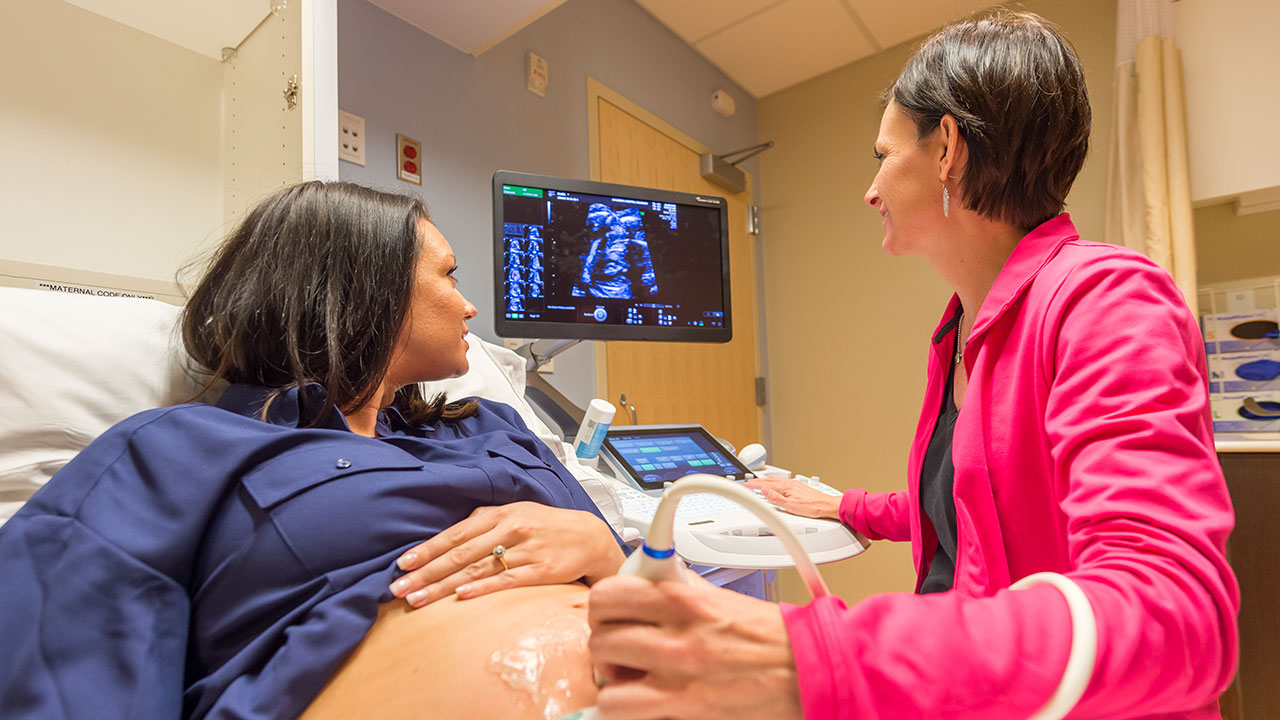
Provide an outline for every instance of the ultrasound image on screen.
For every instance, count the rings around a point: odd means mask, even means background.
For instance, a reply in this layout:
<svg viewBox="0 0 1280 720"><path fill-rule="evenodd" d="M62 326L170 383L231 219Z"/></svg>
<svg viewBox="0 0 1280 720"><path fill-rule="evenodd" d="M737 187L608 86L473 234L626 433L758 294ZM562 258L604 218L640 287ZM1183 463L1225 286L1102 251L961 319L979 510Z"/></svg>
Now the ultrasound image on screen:
<svg viewBox="0 0 1280 720"><path fill-rule="evenodd" d="M504 230L503 277L506 319L530 321L683 327L725 327L722 273L720 207L707 207L505 185L502 197Z"/></svg>
<svg viewBox="0 0 1280 720"><path fill-rule="evenodd" d="M590 247L583 261L579 281L573 287L571 295L604 298L632 299L638 297L655 298L658 293L658 284L642 221L641 211L633 207L626 207L616 211L603 203L593 203L588 207L587 224Z"/></svg>

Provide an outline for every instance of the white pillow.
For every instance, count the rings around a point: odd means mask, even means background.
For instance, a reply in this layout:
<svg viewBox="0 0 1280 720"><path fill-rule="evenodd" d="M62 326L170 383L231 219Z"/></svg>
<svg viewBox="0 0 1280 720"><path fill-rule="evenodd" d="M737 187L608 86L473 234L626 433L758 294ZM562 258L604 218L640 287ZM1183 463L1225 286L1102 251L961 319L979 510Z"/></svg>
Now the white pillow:
<svg viewBox="0 0 1280 720"><path fill-rule="evenodd" d="M142 410L182 402L196 393L200 385L184 371L186 357L174 335L179 308L157 300L76 295L50 291L0 287L0 446L0 523L15 513L22 503L93 439L119 421Z"/></svg>
<svg viewBox="0 0 1280 720"><path fill-rule="evenodd" d="M92 440L118 422L142 410L185 402L198 392L201 383L187 372L188 360L176 328L180 308L155 300L77 295L48 291L0 287L0 440L0 523L12 516L31 495ZM525 377L523 359L511 351L471 336L468 357L471 367L466 376L427 385L427 393L444 392L454 398L476 395L515 407L532 431L542 438L581 483L615 530L622 531L621 505L615 492L596 474L580 465L557 436L536 416L523 397Z"/></svg>

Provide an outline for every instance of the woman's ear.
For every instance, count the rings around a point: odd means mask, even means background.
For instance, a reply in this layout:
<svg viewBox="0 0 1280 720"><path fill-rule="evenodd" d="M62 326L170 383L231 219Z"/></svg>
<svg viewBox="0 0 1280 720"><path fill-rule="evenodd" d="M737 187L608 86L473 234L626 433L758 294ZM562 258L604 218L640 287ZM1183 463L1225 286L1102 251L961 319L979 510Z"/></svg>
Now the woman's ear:
<svg viewBox="0 0 1280 720"><path fill-rule="evenodd" d="M947 114L940 119L939 128L941 132L942 152L939 158L939 181L944 184L949 180L959 180L963 175L968 161L967 144L959 131L958 125L953 115Z"/></svg>

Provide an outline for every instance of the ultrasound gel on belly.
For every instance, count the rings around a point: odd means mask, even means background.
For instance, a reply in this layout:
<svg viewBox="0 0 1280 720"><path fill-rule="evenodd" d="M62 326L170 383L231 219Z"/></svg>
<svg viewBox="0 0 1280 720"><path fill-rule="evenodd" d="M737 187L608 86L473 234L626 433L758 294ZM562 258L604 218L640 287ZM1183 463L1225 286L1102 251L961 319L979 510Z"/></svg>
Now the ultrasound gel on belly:
<svg viewBox="0 0 1280 720"><path fill-rule="evenodd" d="M544 720L556 720L575 717L575 713L565 714L574 697L568 678L551 676L547 671L549 662L552 666L567 654L585 656L589 632L585 617L553 617L538 627L531 628L520 636L512 647L495 651L490 656L487 669L497 674L506 685L528 696L535 709L540 709ZM591 720L599 715L589 714L576 716L581 720Z"/></svg>

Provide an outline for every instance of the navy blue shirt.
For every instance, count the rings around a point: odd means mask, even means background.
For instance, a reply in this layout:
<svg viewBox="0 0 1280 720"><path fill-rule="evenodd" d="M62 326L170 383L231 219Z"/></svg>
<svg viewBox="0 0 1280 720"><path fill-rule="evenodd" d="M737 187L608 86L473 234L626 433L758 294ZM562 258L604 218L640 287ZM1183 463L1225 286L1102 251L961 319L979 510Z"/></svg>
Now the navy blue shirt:
<svg viewBox="0 0 1280 720"><path fill-rule="evenodd" d="M392 599L388 586L399 573L393 561L405 550L468 516L477 507L527 500L600 514L583 489L510 407L482 400L474 417L429 426L408 424L393 408L380 414L376 439L353 434L335 410L321 427L299 430L297 389L272 402L266 423L259 418L266 390L233 384L215 407L191 404L143 412L113 427L78 455L0 529L0 715L6 718L291 718L301 713L372 625L379 605ZM323 407L323 389L309 386L307 407Z"/></svg>

